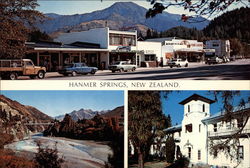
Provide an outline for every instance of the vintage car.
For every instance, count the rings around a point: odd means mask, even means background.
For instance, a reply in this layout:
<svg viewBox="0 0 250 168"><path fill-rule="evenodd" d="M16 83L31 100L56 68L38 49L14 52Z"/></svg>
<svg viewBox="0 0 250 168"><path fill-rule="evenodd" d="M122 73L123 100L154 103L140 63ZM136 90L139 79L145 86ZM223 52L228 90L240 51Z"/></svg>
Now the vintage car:
<svg viewBox="0 0 250 168"><path fill-rule="evenodd" d="M169 68L176 67L188 67L188 63L190 63L186 60L178 59L174 59L170 60L167 64L169 66L171 67Z"/></svg>
<svg viewBox="0 0 250 168"><path fill-rule="evenodd" d="M131 71L135 71L136 69L136 65L131 64L126 61L120 61L116 62L108 67L108 69L112 71L113 73L117 71L122 72Z"/></svg>
<svg viewBox="0 0 250 168"><path fill-rule="evenodd" d="M65 75L63 76L68 76L70 73L72 76L76 76L78 74L95 74L97 72L98 68L94 67L89 67L84 63L70 63L72 64L68 64L58 71L58 73Z"/></svg>
<svg viewBox="0 0 250 168"><path fill-rule="evenodd" d="M1 60L0 61L0 77L3 79L9 79L14 80L18 78L18 76L28 76L33 79L34 78L39 77L37 78L42 79L45 77L46 69L45 67L37 66L35 66L31 59L3 59Z"/></svg>

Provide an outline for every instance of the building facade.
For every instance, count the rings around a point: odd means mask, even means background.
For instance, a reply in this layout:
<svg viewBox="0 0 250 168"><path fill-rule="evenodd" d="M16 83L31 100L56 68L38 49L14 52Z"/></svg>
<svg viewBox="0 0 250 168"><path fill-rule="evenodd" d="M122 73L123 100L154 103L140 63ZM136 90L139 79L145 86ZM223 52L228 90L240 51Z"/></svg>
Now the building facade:
<svg viewBox="0 0 250 168"><path fill-rule="evenodd" d="M199 42L196 40L191 40L181 39L174 37L170 37L168 38L161 38L149 39L146 41L156 42L160 42L162 46L162 51L161 49L162 55L161 53L162 57L163 65L166 65L168 60L172 59L173 58L179 58L186 59L190 62L199 62L204 60L204 53L203 46L204 48L203 42Z"/></svg>
<svg viewBox="0 0 250 168"><path fill-rule="evenodd" d="M140 66L150 67L154 67L159 66L159 65L163 59L162 54L162 46L161 42L142 41L141 41L137 41L138 45L137 49L143 53L140 58Z"/></svg>
<svg viewBox="0 0 250 168"><path fill-rule="evenodd" d="M228 40L209 40L207 41L206 41L205 45L207 49L215 49L215 56L217 56L221 58L227 57L225 58L230 58L230 51L231 53L230 46L230 41Z"/></svg>
<svg viewBox="0 0 250 168"><path fill-rule="evenodd" d="M243 127L242 123L250 116L250 106L248 103L244 108L236 107L234 108L233 119L227 122L223 122L224 113L220 112L214 115L210 115L210 105L215 102L202 96L194 94L181 102L179 103L184 106L184 114L182 124L166 129L166 133L171 135L174 137L176 145L175 154L176 160L180 155L184 155L190 159L191 164L209 165L232 168L237 166L237 164L239 168L250 168L250 121L248 120L247 124ZM232 153L233 151L231 146L228 146L229 154L231 149L232 155L236 156L236 160L232 159L225 154L221 152L217 153L212 153L209 146L213 143L224 141L235 133L241 129L243 129L242 133L240 137L240 141L237 147L237 153ZM242 116L242 112L247 112L248 116Z"/></svg>
<svg viewBox="0 0 250 168"><path fill-rule="evenodd" d="M137 41L137 31L123 31L111 30L107 27L103 28L97 28L79 32L63 33L53 40L56 42L48 42L28 43L28 48L27 57L33 60L36 65L45 66L48 71L56 71L62 67L65 63L79 62L83 62L90 66L98 67L98 69L107 69L109 65L117 61L128 61L140 67L145 67L166 66L169 60L175 58L187 59L190 62L201 62L205 61L205 56L207 52L214 57L214 50L217 55L227 55L230 50L229 40L224 41L218 40L208 41L205 50L203 43L196 40L189 40L176 38L174 37L149 39L145 41Z"/></svg>
<svg viewBox="0 0 250 168"><path fill-rule="evenodd" d="M106 64L105 65L106 69L108 65L113 63L117 61L130 61L134 64L138 65L138 67L140 63L140 59L139 59L141 52L137 50L137 31L121 31L111 30L107 27L104 28L101 28L91 29L87 31L76 32L66 33L59 35L55 40L55 41L64 43L65 44L69 44L73 43L77 41L80 42L84 42L98 44L100 45L100 49L104 49L108 51L108 52L103 53L100 58L100 63Z"/></svg>
<svg viewBox="0 0 250 168"><path fill-rule="evenodd" d="M35 64L35 65L42 66L46 67L47 71L56 71L66 64L76 62L83 62L87 64L89 66L94 66L99 68L100 69L104 68L106 67L102 67L103 55L107 55L108 51L107 49L101 49L98 44L88 43L76 42L71 44L67 44L67 45L57 42L40 42L34 43L28 42L30 43L26 43L28 50L26 54L26 58L32 59Z"/></svg>

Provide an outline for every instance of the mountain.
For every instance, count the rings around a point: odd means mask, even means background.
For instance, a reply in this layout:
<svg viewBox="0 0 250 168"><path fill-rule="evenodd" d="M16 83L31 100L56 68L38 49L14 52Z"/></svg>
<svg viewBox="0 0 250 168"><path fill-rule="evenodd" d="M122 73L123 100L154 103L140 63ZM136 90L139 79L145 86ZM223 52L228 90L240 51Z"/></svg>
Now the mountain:
<svg viewBox="0 0 250 168"><path fill-rule="evenodd" d="M25 125L30 122L34 122L39 123L48 122L52 121L52 118L45 114L40 111L34 107L30 106L23 105L16 101L14 101L2 95L0 95L0 132L3 132L9 134L13 136L15 140L21 139L29 135L30 132L38 132L42 131L46 128L45 127L41 125L35 126Z"/></svg>
<svg viewBox="0 0 250 168"><path fill-rule="evenodd" d="M78 121L80 118L80 120L83 119L91 119L96 115L98 114L101 115L110 111L111 110L95 111L94 111L90 109L81 109L77 111L75 110L70 113L69 114L74 121ZM65 115L59 115L61 116L57 116L54 118L60 121L62 121L64 119Z"/></svg>
<svg viewBox="0 0 250 168"><path fill-rule="evenodd" d="M122 107L118 107L110 111L105 111L107 112L100 115L96 115L90 119L74 120L72 116L71 117L72 113L70 114L66 114L61 121L54 122L54 124L48 127L43 133L46 136L58 136L71 138L76 139L86 139L103 141L106 140L113 140L115 135L116 137L118 132L122 133L124 128L123 117L124 109L123 105ZM84 110L82 109L78 111L74 111L74 115L76 112L83 111L87 112L85 111L94 112L91 110Z"/></svg>
<svg viewBox="0 0 250 168"><path fill-rule="evenodd" d="M134 28L140 30L143 26L143 30L147 30L148 28L153 29L159 31L164 31L170 28L178 26L182 26L191 28L194 27L198 29L204 28L209 22L208 20L201 23L188 23L181 21L181 15L176 14L172 14L165 12L162 13L153 18L146 19L145 16L147 9L136 4L132 2L118 2L105 9L96 11L91 13L70 15L61 15L50 13L45 15L50 18L46 20L42 23L37 25L41 31L45 31L47 33L63 32L76 31L86 30L92 28L103 27L107 26L113 29L119 30L124 29Z"/></svg>
<svg viewBox="0 0 250 168"><path fill-rule="evenodd" d="M28 119L31 121L39 121L43 122L52 120L53 119L49 116L43 113L34 107L20 104L19 102L12 100L2 95L0 95L0 103L1 110L5 110L7 113L7 111L14 116L18 115L21 117L23 117Z"/></svg>
<svg viewBox="0 0 250 168"><path fill-rule="evenodd" d="M124 106L119 106L121 107L118 107L108 112L101 115L101 116L106 117L121 117L122 116L123 118L124 114Z"/></svg>

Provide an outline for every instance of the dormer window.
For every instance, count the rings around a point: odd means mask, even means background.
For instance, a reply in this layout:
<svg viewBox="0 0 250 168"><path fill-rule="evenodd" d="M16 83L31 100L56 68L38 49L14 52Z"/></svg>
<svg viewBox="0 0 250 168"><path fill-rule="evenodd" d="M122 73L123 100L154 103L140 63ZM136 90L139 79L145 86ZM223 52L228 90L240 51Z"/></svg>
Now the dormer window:
<svg viewBox="0 0 250 168"><path fill-rule="evenodd" d="M205 104L203 104L202 109L203 112L205 112Z"/></svg>

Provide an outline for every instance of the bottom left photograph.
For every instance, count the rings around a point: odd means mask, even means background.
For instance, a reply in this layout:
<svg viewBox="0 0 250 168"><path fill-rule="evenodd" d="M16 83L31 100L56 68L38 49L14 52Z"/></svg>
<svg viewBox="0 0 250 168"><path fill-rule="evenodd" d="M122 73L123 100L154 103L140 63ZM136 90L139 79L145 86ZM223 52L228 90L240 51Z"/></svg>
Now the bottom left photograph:
<svg viewBox="0 0 250 168"><path fill-rule="evenodd" d="M124 91L86 91L82 90L80 91L1 91L0 100L0 162L1 168L9 167L22 168L77 168L81 167L88 168L99 168L124 167Z"/></svg>

